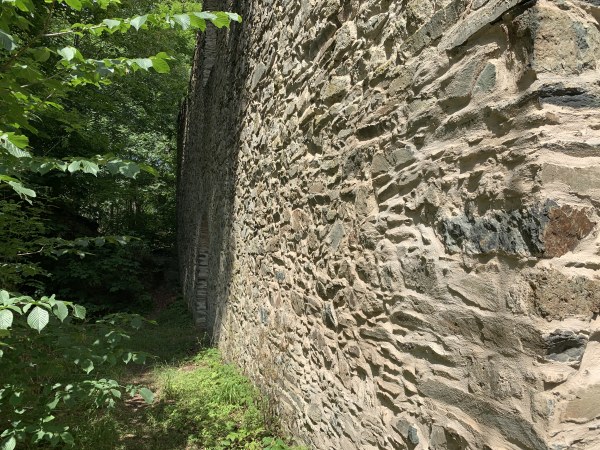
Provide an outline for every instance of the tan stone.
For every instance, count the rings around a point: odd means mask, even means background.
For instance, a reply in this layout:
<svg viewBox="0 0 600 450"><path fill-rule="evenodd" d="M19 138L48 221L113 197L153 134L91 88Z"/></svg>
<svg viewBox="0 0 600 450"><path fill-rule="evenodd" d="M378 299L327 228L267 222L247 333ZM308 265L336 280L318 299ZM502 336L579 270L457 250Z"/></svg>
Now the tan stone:
<svg viewBox="0 0 600 450"><path fill-rule="evenodd" d="M598 384L577 392L576 398L569 402L563 416L564 420L579 423L583 423L588 422L600 416L600 384Z"/></svg>

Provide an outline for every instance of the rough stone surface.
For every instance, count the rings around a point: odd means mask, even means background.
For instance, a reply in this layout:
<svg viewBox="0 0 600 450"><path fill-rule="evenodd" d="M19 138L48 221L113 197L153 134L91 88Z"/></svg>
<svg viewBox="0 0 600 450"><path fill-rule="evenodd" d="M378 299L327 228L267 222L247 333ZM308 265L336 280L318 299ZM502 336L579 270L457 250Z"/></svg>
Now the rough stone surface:
<svg viewBox="0 0 600 450"><path fill-rule="evenodd" d="M188 99L182 108L179 153L179 247L183 292L201 327L205 327L228 359L237 362L268 395L288 430L314 449L416 449L420 450L513 449L600 449L600 240L598 233L600 194L600 2L573 0L309 0L205 1L204 8L235 10L244 16L244 24L227 31L210 28L199 38Z"/></svg>

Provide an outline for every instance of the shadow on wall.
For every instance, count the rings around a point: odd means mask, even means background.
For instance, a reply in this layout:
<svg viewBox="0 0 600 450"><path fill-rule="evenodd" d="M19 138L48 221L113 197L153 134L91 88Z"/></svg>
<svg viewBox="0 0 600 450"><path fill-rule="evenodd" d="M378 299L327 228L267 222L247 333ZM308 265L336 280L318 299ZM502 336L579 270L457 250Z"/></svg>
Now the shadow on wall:
<svg viewBox="0 0 600 450"><path fill-rule="evenodd" d="M178 153L178 243L180 274L184 297L194 314L196 323L210 335L213 341L218 340L215 331L227 305L228 294L232 276L232 264L235 245L232 235L235 199L237 160L240 146L239 140L242 116L245 107L244 90L247 68L245 45L248 19L242 24L233 23L230 29L217 29L209 25L205 33L199 33L191 75L189 95L181 108ZM241 2L207 0L204 4L204 10L221 10L243 12Z"/></svg>

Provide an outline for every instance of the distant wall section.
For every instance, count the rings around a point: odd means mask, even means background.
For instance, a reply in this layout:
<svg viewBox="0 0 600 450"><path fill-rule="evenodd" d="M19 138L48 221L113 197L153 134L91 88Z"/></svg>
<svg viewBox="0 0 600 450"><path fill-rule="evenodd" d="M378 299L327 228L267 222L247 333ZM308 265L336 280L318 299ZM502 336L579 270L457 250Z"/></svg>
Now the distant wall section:
<svg viewBox="0 0 600 450"><path fill-rule="evenodd" d="M180 264L185 297L195 310L205 302L203 323L228 359L235 361L271 395L288 428L314 449L535 449L600 449L600 278L600 241L598 234L600 195L600 2L563 0L372 0L248 1L207 3L205 9L228 9L242 13L245 23L228 31L211 29L199 39L189 98L183 108L180 139L179 218ZM204 301L201 281L203 220L208 241Z"/></svg>

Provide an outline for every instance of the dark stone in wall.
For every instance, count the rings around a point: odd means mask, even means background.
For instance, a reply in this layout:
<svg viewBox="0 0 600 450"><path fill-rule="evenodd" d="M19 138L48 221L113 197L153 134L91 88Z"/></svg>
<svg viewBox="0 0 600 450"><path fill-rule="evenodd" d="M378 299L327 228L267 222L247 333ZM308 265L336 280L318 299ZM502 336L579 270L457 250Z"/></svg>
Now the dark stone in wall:
<svg viewBox="0 0 600 450"><path fill-rule="evenodd" d="M457 217L443 219L440 225L440 231L446 246L450 252L463 251L470 254L488 254L499 253L519 255L529 255L542 256L545 250L545 246L542 238L544 230L549 222L548 213L552 204L547 202L544 206L520 210L506 211L489 211L482 217L470 217L465 214Z"/></svg>
<svg viewBox="0 0 600 450"><path fill-rule="evenodd" d="M572 108L596 108L600 107L600 98L595 93L586 91L586 90L580 87L565 87L561 85L557 85L555 86L548 86L540 91L540 98L542 102L558 106L562 106Z"/></svg>
<svg viewBox="0 0 600 450"><path fill-rule="evenodd" d="M547 347L546 358L552 360L562 362L579 362L581 359L585 350L588 340L586 336L574 333L573 331L567 330L557 330L549 334L545 339Z"/></svg>
<svg viewBox="0 0 600 450"><path fill-rule="evenodd" d="M520 210L504 211L492 210L479 217L469 216L465 214L455 217L443 219L440 223L440 233L448 250L453 253L463 251L469 254L501 254L544 257L558 257L574 249L579 242L593 230L595 224L588 218L585 210L578 210L568 205L560 206L549 199L545 204Z"/></svg>

